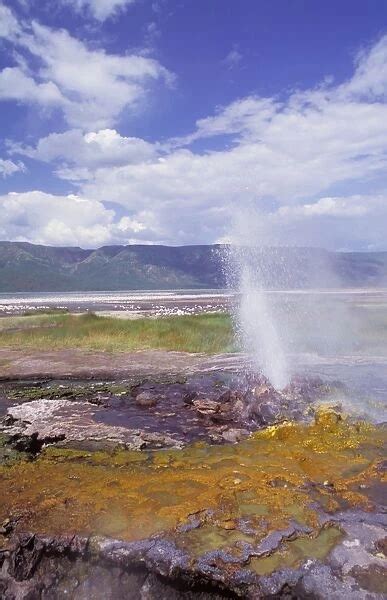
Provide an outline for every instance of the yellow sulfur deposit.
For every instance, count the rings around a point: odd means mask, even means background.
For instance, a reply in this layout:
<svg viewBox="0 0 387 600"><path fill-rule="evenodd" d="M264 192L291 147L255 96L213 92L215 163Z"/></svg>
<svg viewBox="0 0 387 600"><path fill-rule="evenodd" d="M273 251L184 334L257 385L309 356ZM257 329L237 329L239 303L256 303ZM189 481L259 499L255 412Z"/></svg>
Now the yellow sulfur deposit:
<svg viewBox="0 0 387 600"><path fill-rule="evenodd" d="M376 467L382 458L386 435L384 430L365 423L354 424L326 409L318 415L313 425L285 423L257 433L237 445L212 446L197 444L182 450L167 450L148 452L134 452L126 450L87 452L49 447L32 463L24 460L7 467L0 467L0 520L17 515L19 529L54 534L70 532L100 534L128 540L140 539L183 523L190 514L212 509L213 513L202 528L191 533L191 543L199 552L210 548L231 545L244 535L234 530L238 517L247 517L254 526L254 541L263 535L262 522L270 528L285 527L291 519L315 527L318 519L310 503L317 502L328 512L354 505L366 510L372 507L374 490L380 485L382 475ZM302 549L290 545L286 559L291 563ZM324 533L328 546L338 532ZM272 566L260 563L256 568L264 571Z"/></svg>

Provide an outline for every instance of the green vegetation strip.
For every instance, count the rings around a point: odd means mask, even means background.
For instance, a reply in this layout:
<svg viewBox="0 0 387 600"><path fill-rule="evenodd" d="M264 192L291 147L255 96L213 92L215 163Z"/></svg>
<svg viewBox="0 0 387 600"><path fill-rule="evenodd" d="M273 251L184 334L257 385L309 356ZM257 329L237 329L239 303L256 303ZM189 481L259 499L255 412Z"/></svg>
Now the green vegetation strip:
<svg viewBox="0 0 387 600"><path fill-rule="evenodd" d="M209 353L228 352L235 350L230 316L222 314L209 314L193 316L165 317L156 319L146 318L131 320L102 317L90 313L81 315L59 314L4 318L0 320L0 345L15 348L33 348L37 350L50 350L66 348L81 348L91 350L120 351L128 351L148 349L159 349L180 351Z"/></svg>

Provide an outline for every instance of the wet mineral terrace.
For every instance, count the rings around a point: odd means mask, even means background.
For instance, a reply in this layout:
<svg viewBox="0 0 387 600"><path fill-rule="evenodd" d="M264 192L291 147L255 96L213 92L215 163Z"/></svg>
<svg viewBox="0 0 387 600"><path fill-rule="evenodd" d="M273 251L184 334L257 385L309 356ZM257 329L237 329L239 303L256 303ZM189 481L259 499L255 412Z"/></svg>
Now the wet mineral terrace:
<svg viewBox="0 0 387 600"><path fill-rule="evenodd" d="M18 528L37 532L99 534L130 540L139 539L183 525L192 514L202 515L205 527L180 536L181 543L191 545L198 554L219 546L227 546L241 540L253 542L272 529L286 527L292 519L305 526L314 527L318 524L316 505L329 512L354 506L369 510L382 498L380 463L386 436L385 431L364 423L353 424L330 412L325 411L317 415L315 423L308 425L286 423L258 432L236 445L212 446L199 442L184 449L143 452L122 450L89 452L48 446L35 460L19 460L9 466L1 466L0 494L1 498L0 518L18 518Z"/></svg>
<svg viewBox="0 0 387 600"><path fill-rule="evenodd" d="M331 393L321 381L296 382L283 394L276 393L264 380L244 380L232 374L211 373L176 380L97 383L20 384L2 388L2 403L5 413L0 441L0 567L5 556L5 589L10 590L17 580L33 580L48 543L48 555L80 555L83 562L100 554L117 564L145 565L149 571L173 580L182 578L219 585L219 591L247 598L286 597L270 595L299 587L293 598L385 598L386 534L382 504L385 499L385 467L386 427L349 419L336 409L318 403ZM67 598L87 598L79 592L69 592L67 576L61 575ZM72 575L80 587L86 576L84 570ZM333 590L331 595L320 595L322 582ZM159 582L153 594L127 597L157 598ZM36 537L23 539L22 532L33 532ZM14 565L23 564L22 575ZM47 594L47 598L65 597Z"/></svg>

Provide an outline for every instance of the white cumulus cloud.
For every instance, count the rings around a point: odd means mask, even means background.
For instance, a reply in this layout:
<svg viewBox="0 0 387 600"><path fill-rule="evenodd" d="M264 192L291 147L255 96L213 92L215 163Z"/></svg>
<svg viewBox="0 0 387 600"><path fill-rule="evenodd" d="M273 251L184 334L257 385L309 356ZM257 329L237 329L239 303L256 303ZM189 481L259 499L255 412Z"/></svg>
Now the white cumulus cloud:
<svg viewBox="0 0 387 600"><path fill-rule="evenodd" d="M75 128L63 133L53 133L43 138L32 148L13 144L11 151L53 164L59 177L77 182L77 194L99 204L120 207L103 226L110 241L136 240L177 244L192 243L208 243L226 239L233 215L252 204L257 207L260 233L257 242L324 246L332 248L386 248L387 221L387 35L356 58L352 77L343 82L325 83L315 88L294 91L280 98L249 96L237 100L198 121L191 134L159 144L121 135L118 131L104 125L90 129ZM51 78L61 92L68 85L66 68L63 74ZM217 138L221 141L219 150L213 150Z"/></svg>
<svg viewBox="0 0 387 600"><path fill-rule="evenodd" d="M66 196L51 195L40 191L32 191L23 193L10 193L0 197L0 210L2 217L0 227L0 236L3 240L6 236L18 241L31 241L42 244L63 245L80 245L91 246L108 241L110 237L109 228L115 213L106 209L100 202L72 195Z"/></svg>
<svg viewBox="0 0 387 600"><path fill-rule="evenodd" d="M23 59L17 54L17 65L9 66L0 71L0 99L11 100L48 107L56 107L61 110L68 124L85 130L108 127L114 124L124 109L138 107L138 102L143 99L150 84L158 80L170 83L173 79L171 74L156 60L133 54L120 55L107 53L102 49L91 49L83 42L73 37L65 30L55 30L32 20L30 25L18 22L10 10L0 4L0 35L20 51L24 52Z"/></svg>
<svg viewBox="0 0 387 600"><path fill-rule="evenodd" d="M171 141L169 152L158 158L137 164L126 164L110 168L99 166L81 188L83 193L101 200L107 196L127 210L135 211L138 206L154 214L158 227L158 238L183 242L205 241L210 242L225 237L231 214L254 202L259 208L261 222L266 226L266 238L274 237L271 233L274 224L276 240L288 243L313 242L304 226L311 227L310 216L314 217L313 225L315 243L342 246L338 236L332 233L336 223L345 247L350 246L350 236L355 237L353 242L365 248L367 235L378 248L386 244L380 233L380 224L386 225L385 194L379 195L378 209L372 199L372 185L385 176L387 164L387 104L384 90L387 79L387 35L357 60L353 76L346 82L336 85L324 85L315 89L294 92L281 102L273 98L246 97L236 101L211 116L198 121L196 130L189 136ZM199 140L205 145L206 139L228 134L230 142L224 150L192 151L190 144ZM345 183L353 189L367 182L370 186L360 205L355 194L328 196L327 191ZM363 224L377 213L375 232ZM355 236L354 220L363 225ZM324 238L324 231L330 234Z"/></svg>
<svg viewBox="0 0 387 600"><path fill-rule="evenodd" d="M117 217L114 210L106 208L103 203L96 200L71 194L66 196L50 194L40 191L30 191L21 193L12 192L4 195L0 195L0 239L6 239L58 246L65 245L72 245L91 248L114 242L124 244L132 243L139 233L143 233L143 243L149 243L145 233L153 232L150 222L146 225L141 221L147 219L146 213L139 211L137 218Z"/></svg>
<svg viewBox="0 0 387 600"><path fill-rule="evenodd" d="M83 133L81 130L75 129L60 133L52 133L41 139L35 147L26 147L19 144L9 144L9 151L14 154L20 154L49 163L59 164L58 173L63 179L90 179L94 170L100 167L109 167L128 164L137 164L154 159L157 155L158 145L149 143L139 138L121 136L115 129L105 129L94 132Z"/></svg>

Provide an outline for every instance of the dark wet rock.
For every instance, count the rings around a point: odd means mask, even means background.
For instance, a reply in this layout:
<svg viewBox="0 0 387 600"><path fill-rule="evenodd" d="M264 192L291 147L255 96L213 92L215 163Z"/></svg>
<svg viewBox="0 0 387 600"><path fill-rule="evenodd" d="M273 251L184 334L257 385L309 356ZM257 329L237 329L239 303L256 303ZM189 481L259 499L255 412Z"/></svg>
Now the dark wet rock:
<svg viewBox="0 0 387 600"><path fill-rule="evenodd" d="M319 377L311 377L307 378L300 376L294 376L289 384L283 391L284 394L290 397L301 397L309 399L307 400L312 400L330 390L326 383ZM344 389L342 384L336 381L330 385L336 389Z"/></svg>
<svg viewBox="0 0 387 600"><path fill-rule="evenodd" d="M263 426L272 424L279 421L281 417L281 409L278 405L273 402L268 401L261 403L257 406L253 408L251 412L251 416L259 425Z"/></svg>
<svg viewBox="0 0 387 600"><path fill-rule="evenodd" d="M88 540L75 537L49 538L31 536L26 540L20 537L12 540L13 546L6 557L0 580L3 587L3 597L10 600L21 599L36 600L40 599L49 600L59 600L67 598L79 600L96 600L109 597L113 600L122 598L124 592L126 598L132 599L140 597L142 586L148 574L143 570L134 570L130 573L118 566L94 563L88 551Z"/></svg>
<svg viewBox="0 0 387 600"><path fill-rule="evenodd" d="M232 443L236 443L238 442L249 434L249 431L246 429L239 429L233 428L225 431L222 434L223 439L228 442Z"/></svg>
<svg viewBox="0 0 387 600"><path fill-rule="evenodd" d="M246 410L246 405L242 397L236 394L235 395L235 400L232 407L233 412L236 421L240 420L240 419L242 415L243 420L245 420ZM238 416L239 414L239 418L238 420Z"/></svg>
<svg viewBox="0 0 387 600"><path fill-rule="evenodd" d="M234 410L233 412L233 407L230 402L229 404L220 404L218 411L211 415L211 420L215 423L224 424L228 427L232 427L234 423L238 423L238 419L235 419ZM249 431L245 430L247 436Z"/></svg>
<svg viewBox="0 0 387 600"><path fill-rule="evenodd" d="M204 515L191 515L186 527L180 526L174 533L162 534L137 542L128 542L95 536L88 538L74 535L62 536L14 535L5 547L0 548L0 588L3 598L26 598L56 600L66 597L72 600L139 599L209 600L226 598L324 600L328 599L379 600L385 599L385 564L371 553L371 548L386 536L384 529L364 522L362 512L356 524L353 520L356 512L336 514L335 522L343 529L343 535L337 538L336 546L321 560L300 556L293 567L278 568L271 573L259 575L253 563L263 557L271 556L299 537L314 536L318 533L295 523L283 530L269 533L259 544L242 542L233 547L205 552L198 556L191 555L189 547L180 548L180 537L199 527Z"/></svg>
<svg viewBox="0 0 387 600"><path fill-rule="evenodd" d="M378 472L382 473L387 472L387 460L382 460L377 466L377 468Z"/></svg>
<svg viewBox="0 0 387 600"><path fill-rule="evenodd" d="M192 403L197 412L201 415L206 416L211 416L218 412L220 408L220 403L216 401L208 399L196 399Z"/></svg>
<svg viewBox="0 0 387 600"><path fill-rule="evenodd" d="M263 383L261 384L256 386L252 391L253 395L259 400L264 400L269 398L273 396L273 388L267 383Z"/></svg>
<svg viewBox="0 0 387 600"><path fill-rule="evenodd" d="M350 574L355 580L360 587L370 590L370 591L387 597L387 570L386 566L371 564L370 566L364 567L357 565L351 569Z"/></svg>
<svg viewBox="0 0 387 600"><path fill-rule="evenodd" d="M141 589L141 600L215 600L221 600L232 597L231 595L204 590L196 589L197 590L184 589L184 586L179 585L173 586L164 579L151 574L146 579Z"/></svg>
<svg viewBox="0 0 387 600"><path fill-rule="evenodd" d="M188 405L191 405L196 398L198 397L198 393L197 392L193 390L189 390L189 391L183 394L183 402Z"/></svg>
<svg viewBox="0 0 387 600"><path fill-rule="evenodd" d="M321 524L325 525L330 522L340 522L343 526L347 527L364 524L371 525L378 527L387 528L387 513L383 512L370 512L358 510L348 510L346 511L339 512L333 515L329 515L321 511L320 516L320 520Z"/></svg>
<svg viewBox="0 0 387 600"><path fill-rule="evenodd" d="M291 525L286 529L272 532L263 539L257 546L254 550L254 555L257 556L266 555L271 553L275 550L286 540L291 540L296 538L300 534L308 534L312 533L312 529L308 527L300 526L296 523Z"/></svg>
<svg viewBox="0 0 387 600"><path fill-rule="evenodd" d="M189 516L186 522L181 525L177 527L177 531L181 533L184 533L193 529L195 529L199 528L202 524L202 519L200 515L196 514L192 515L189 515Z"/></svg>
<svg viewBox="0 0 387 600"><path fill-rule="evenodd" d="M299 584L303 574L301 570L283 569L269 576L264 576L260 578L260 585L259 587L261 596L257 597L266 598L272 600L314 600L314 597L312 597L302 594Z"/></svg>
<svg viewBox="0 0 387 600"><path fill-rule="evenodd" d="M12 425L5 425L5 429L13 445L20 449L27 451L33 454L41 450L44 445L61 442L68 444L89 441L95 443L99 442L102 447L108 447L112 445L120 445L129 449L138 450L146 448L174 447L178 448L182 445L180 440L165 431L149 431L105 424L95 419L96 411L101 410L94 405L86 402L74 402L64 399L58 400L38 400L12 407L8 410L12 417Z"/></svg>
<svg viewBox="0 0 387 600"><path fill-rule="evenodd" d="M377 541L375 544L375 549L377 552L379 554L387 558L387 535L386 537L382 539Z"/></svg>
<svg viewBox="0 0 387 600"><path fill-rule="evenodd" d="M184 445L178 441L167 434L160 432L140 432L139 436L138 436L142 444L141 449L149 448L153 449L162 448L173 447L179 449Z"/></svg>
<svg viewBox="0 0 387 600"><path fill-rule="evenodd" d="M385 596L374 592L368 589L363 589L354 578L350 576L342 577L336 575L336 572L326 565L316 563L307 571L300 580L297 586L300 592L301 598L312 598L318 600L324 600L328 599L337 600L384 600Z"/></svg>
<svg viewBox="0 0 387 600"><path fill-rule="evenodd" d="M0 431L7 435L14 449L34 455L46 445L60 442L68 447L80 445L107 448L118 444L134 450L149 448L172 447L178 448L197 440L213 443L235 443L252 431L290 419L310 419L314 399L319 398L324 387L320 380L305 381L301 379L295 381L283 393L277 392L263 376L229 371L200 373L183 377L161 375L150 379L132 378L125 380L109 382L36 382L6 386L7 412L0 425ZM27 401L22 403L23 393Z"/></svg>
<svg viewBox="0 0 387 600"><path fill-rule="evenodd" d="M135 400L135 401L138 406L145 407L153 407L157 405L158 400L157 396L153 393L149 391L144 391L136 395Z"/></svg>
<svg viewBox="0 0 387 600"><path fill-rule="evenodd" d="M321 600L332 599L343 600L347 599L378 600L385 598L386 564L382 565L376 562L367 545L370 533L368 525L359 523L356 533L359 537L353 537L348 532L327 557L324 562L307 558L297 569L283 569L275 572L269 576L261 577L259 583L263 598L300 598ZM378 533L373 532L374 538L383 533L380 529ZM342 515L342 517L351 519L353 515ZM340 522L340 526L345 530L344 524ZM283 596L285 589L287 595Z"/></svg>
<svg viewBox="0 0 387 600"><path fill-rule="evenodd" d="M17 581L23 581L32 577L41 558L44 547L43 543L33 535L26 535L22 536L19 536L17 545L12 553L8 568L8 572L10 576Z"/></svg>
<svg viewBox="0 0 387 600"><path fill-rule="evenodd" d="M19 536L10 543L7 551L2 552L3 566L0 577L1 597L9 599L22 598L36 599L40 598L57 599L67 597L79 600L92 598L99 599L108 597L114 599L123 598L140 598L142 588L149 575L146 569L135 567L130 571L121 560L112 561L110 557L97 556L88 549L88 540L72 538L44 538L40 539L36 536Z"/></svg>

